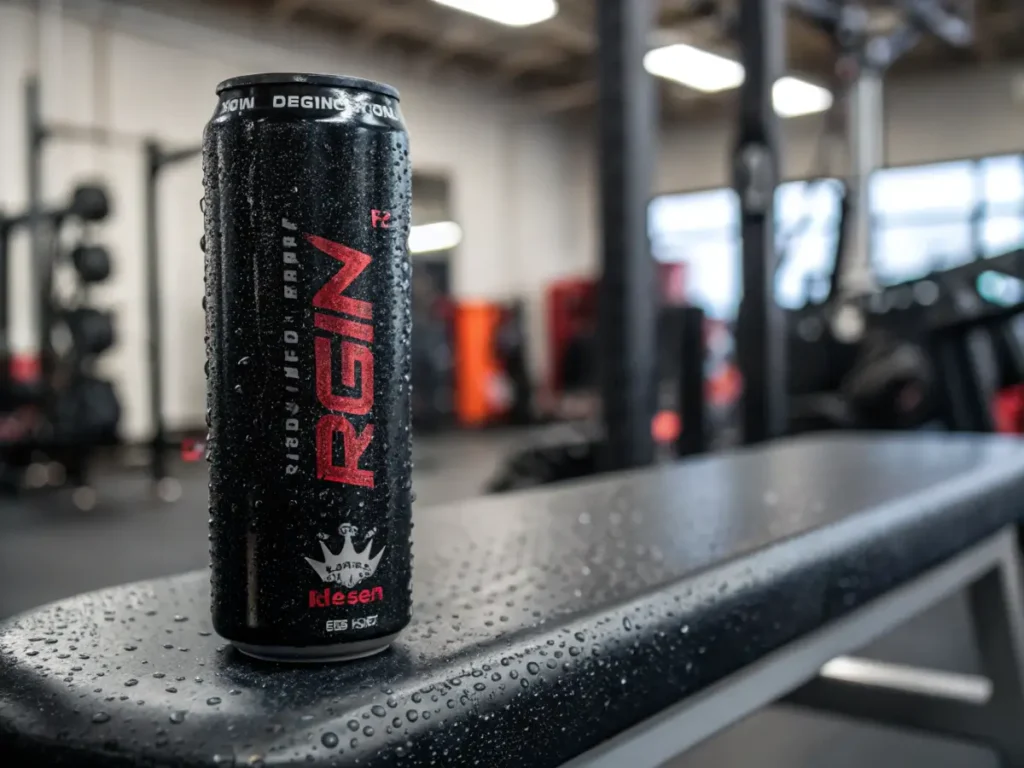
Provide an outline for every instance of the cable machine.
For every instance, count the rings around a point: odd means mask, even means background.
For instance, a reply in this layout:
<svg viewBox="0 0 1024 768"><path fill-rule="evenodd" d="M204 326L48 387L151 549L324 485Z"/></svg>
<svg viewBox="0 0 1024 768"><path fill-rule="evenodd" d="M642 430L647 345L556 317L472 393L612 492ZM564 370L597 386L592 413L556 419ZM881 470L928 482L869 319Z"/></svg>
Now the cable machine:
<svg viewBox="0 0 1024 768"><path fill-rule="evenodd" d="M792 373L804 378L814 366L802 365L803 371L789 370L784 361L793 342L792 324L773 298L779 257L774 230L774 192L780 181L779 122L772 105L773 85L782 74L785 47L784 20L788 6L827 33L837 46L836 95L833 111L846 109L845 136L851 167L842 208L840 235L828 298L814 313L822 316L826 333L809 342L822 357L821 371L836 369L840 348L860 344L868 325L863 298L877 291L870 259L871 224L869 190L870 175L884 163L883 78L889 67L929 33L951 45L964 46L973 39L969 15L959 16L949 4L933 0L898 0L888 5L897 21L884 31L874 31L868 7L854 0L746 0L740 4L736 28L741 55L747 76L740 90L739 120L732 178L741 204L743 294L737 332L739 366L744 379L743 414L744 442L752 443L782 435L793 426L786 412L791 407ZM814 389L814 382L801 381L798 390ZM825 117L826 128L835 123L832 112ZM955 10L971 10L963 2Z"/></svg>

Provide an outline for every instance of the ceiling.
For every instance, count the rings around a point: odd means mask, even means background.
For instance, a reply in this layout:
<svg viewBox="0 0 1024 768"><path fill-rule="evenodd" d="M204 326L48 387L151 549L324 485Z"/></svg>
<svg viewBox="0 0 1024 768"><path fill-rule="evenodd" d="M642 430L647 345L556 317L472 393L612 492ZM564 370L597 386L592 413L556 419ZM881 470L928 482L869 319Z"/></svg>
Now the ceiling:
<svg viewBox="0 0 1024 768"><path fill-rule="evenodd" d="M559 0L559 14L549 21L523 28L506 27L426 0L215 0L238 10L297 25L313 25L333 32L351 44L389 50L414 61L421 71L441 78L452 72L462 72L512 88L550 112L575 112L589 109L596 102L594 12L596 0ZM969 49L957 50L936 40L926 39L896 65L898 70L924 70L947 69L1017 57L1024 53L1024 0L953 0L952 4L962 7L974 6L975 40ZM659 9L658 28L653 43L685 42L734 57L736 47L729 39L726 22L739 0L656 0ZM796 13L791 13L787 25L788 69L824 83L834 69L835 49L829 37ZM705 94L659 79L662 110L669 116L723 108L733 96ZM890 30L897 17L881 6L872 11L873 27ZM868 5L886 5L871 0Z"/></svg>

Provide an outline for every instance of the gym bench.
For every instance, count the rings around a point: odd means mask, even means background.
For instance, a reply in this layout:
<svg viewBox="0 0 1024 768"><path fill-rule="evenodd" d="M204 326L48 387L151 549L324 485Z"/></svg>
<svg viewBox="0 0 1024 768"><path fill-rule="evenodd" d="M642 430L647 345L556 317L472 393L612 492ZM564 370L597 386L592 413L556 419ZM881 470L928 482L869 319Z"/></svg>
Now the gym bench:
<svg viewBox="0 0 1024 768"><path fill-rule="evenodd" d="M654 766L766 705L778 700L986 742L1010 765L1024 765L1024 620L1016 526L1024 490L1024 443L1004 438L944 434L805 438L544 489L415 511L415 620L392 649L377 657L341 665L294 667L248 661L211 632L205 572L107 589L45 606L0 625L0 752L5 766L305 765L414 766ZM843 658L960 589L968 589L987 678L930 674Z"/></svg>

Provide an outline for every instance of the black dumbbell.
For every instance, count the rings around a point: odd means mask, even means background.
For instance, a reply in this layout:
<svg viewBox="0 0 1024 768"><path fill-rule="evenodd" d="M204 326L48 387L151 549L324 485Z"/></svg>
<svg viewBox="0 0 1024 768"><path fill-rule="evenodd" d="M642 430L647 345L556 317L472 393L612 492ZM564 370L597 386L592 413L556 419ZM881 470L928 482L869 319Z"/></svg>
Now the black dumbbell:
<svg viewBox="0 0 1024 768"><path fill-rule="evenodd" d="M96 185L80 185L74 189L68 213L84 221L99 221L104 219L109 215L110 209L108 196L104 188Z"/></svg>
<svg viewBox="0 0 1024 768"><path fill-rule="evenodd" d="M79 307L65 313L64 319L72 338L75 349L81 356L97 355L105 351L114 345L115 337L112 317L110 313L89 307Z"/></svg>
<svg viewBox="0 0 1024 768"><path fill-rule="evenodd" d="M71 260L82 281L86 283L96 283L104 281L111 275L111 259L107 249L99 245L78 245L71 251Z"/></svg>
<svg viewBox="0 0 1024 768"><path fill-rule="evenodd" d="M74 380L56 401L51 415L54 441L61 445L78 445L110 442L115 439L121 414L121 407L115 389L109 381L89 376L83 376Z"/></svg>

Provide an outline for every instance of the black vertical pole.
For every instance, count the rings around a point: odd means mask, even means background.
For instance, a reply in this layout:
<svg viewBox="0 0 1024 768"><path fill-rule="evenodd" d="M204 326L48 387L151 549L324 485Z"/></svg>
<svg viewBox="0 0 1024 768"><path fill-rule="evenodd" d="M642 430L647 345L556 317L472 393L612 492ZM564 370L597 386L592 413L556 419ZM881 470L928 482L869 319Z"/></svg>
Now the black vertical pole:
<svg viewBox="0 0 1024 768"><path fill-rule="evenodd" d="M705 423L705 376L706 346L704 336L704 311L699 307L685 307L682 316L680 390L679 402L682 427L677 442L677 456L684 456L702 453L707 450Z"/></svg>
<svg viewBox="0 0 1024 768"><path fill-rule="evenodd" d="M9 259L10 226L0 212L0 397L9 397L11 381L11 369L12 361L9 316L10 318Z"/></svg>
<svg viewBox="0 0 1024 768"><path fill-rule="evenodd" d="M27 151L27 192L28 196L27 221L29 229L30 243L28 275L35 303L40 368L45 379L48 374L50 359L50 276L46 273L50 266L50 260L45 254L47 246L43 229L42 204L42 159L43 147L46 137L42 119L41 95L38 79L32 76L25 83L25 120Z"/></svg>
<svg viewBox="0 0 1024 768"><path fill-rule="evenodd" d="M160 146L151 140L145 143L144 197L146 284L147 321L148 325L148 364L150 384L150 409L152 428L150 466L152 478L156 483L167 477L166 464L166 433L163 415L162 327L159 281L160 275L158 233L157 184L163 158Z"/></svg>
<svg viewBox="0 0 1024 768"><path fill-rule="evenodd" d="M599 292L599 351L606 440L605 467L614 470L652 463L654 454L651 426L654 405L655 295L654 270L647 237L646 212L655 142L654 88L643 66L655 5L649 0L597 0L598 120L603 272Z"/></svg>
<svg viewBox="0 0 1024 768"><path fill-rule="evenodd" d="M743 410L743 431L745 444L760 442L784 434L787 417L786 387L787 377L784 316L774 299L774 280L777 260L774 239L774 192L779 180L780 171L778 118L773 107L773 85L782 74L785 43L784 20L785 4L776 0L743 0L739 5L738 34L742 61L746 75L739 94L739 123L733 160L734 185L741 203L742 263L743 291L737 326L737 349L739 365L744 381Z"/></svg>

